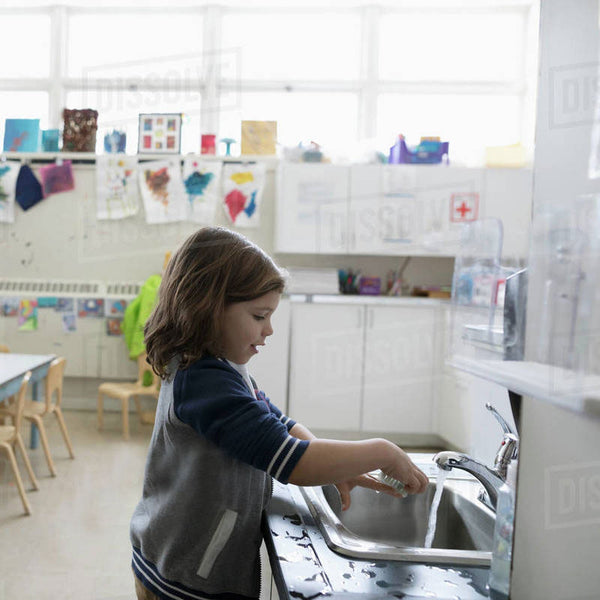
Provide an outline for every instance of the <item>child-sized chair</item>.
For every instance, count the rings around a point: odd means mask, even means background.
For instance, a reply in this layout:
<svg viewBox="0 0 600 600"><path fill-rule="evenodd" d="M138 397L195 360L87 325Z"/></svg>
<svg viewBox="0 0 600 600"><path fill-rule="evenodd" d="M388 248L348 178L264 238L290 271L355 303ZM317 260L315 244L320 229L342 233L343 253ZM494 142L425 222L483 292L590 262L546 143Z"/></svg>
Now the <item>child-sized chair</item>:
<svg viewBox="0 0 600 600"><path fill-rule="evenodd" d="M60 357L53 360L50 365L46 376L45 393L45 402L26 400L23 413L23 417L37 426L39 431L41 444L44 452L51 475L56 477L56 472L50 451L44 423L44 419L53 413L57 420L71 459L75 457L61 408L64 371L66 364L66 358ZM56 398L53 402L53 394L56 393Z"/></svg>
<svg viewBox="0 0 600 600"><path fill-rule="evenodd" d="M140 396L150 396L158 399L160 388L160 378L153 372L146 359L147 357L146 353L142 353L137 357L138 371L138 377L137 381L133 383L121 382L106 382L101 384L98 389L97 416L98 414L98 427L101 431L103 427L103 400L104 396L121 400L123 439L129 439L129 399L133 398L136 406L136 410L142 423L153 423L155 414L143 412L141 409ZM149 380L149 385L144 385L144 373L150 373Z"/></svg>
<svg viewBox="0 0 600 600"><path fill-rule="evenodd" d="M4 411L5 415L10 416L13 420L12 425L0 425L0 450L6 452L16 481L17 487L27 516L31 514L31 507L27 498L17 464L14 449L14 445L18 446L23 458L31 482L34 489L39 489L38 484L31 466L20 431L27 388L32 372L27 372L24 377L15 400L9 410Z"/></svg>

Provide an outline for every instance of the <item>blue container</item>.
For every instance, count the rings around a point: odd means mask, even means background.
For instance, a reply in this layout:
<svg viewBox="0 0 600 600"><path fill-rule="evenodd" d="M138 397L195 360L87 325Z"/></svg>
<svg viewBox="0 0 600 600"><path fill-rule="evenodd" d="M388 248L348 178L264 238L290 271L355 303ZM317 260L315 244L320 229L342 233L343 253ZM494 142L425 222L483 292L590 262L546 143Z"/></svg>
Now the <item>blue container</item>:
<svg viewBox="0 0 600 600"><path fill-rule="evenodd" d="M59 147L60 131L57 129L52 129L48 130L42 130L42 150L45 152L59 152Z"/></svg>

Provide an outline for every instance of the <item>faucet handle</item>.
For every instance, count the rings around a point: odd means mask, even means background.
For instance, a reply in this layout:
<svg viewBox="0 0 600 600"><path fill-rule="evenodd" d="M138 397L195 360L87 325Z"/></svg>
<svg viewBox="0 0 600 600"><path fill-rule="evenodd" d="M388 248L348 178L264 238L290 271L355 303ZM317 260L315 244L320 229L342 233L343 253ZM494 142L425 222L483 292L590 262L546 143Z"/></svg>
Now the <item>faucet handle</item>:
<svg viewBox="0 0 600 600"><path fill-rule="evenodd" d="M494 469L500 476L504 480L506 480L507 470L508 465L513 459L517 458L519 441L517 437L511 433L505 433L501 444L494 461Z"/></svg>
<svg viewBox="0 0 600 600"><path fill-rule="evenodd" d="M505 434L511 434L518 439L518 435L510 426L507 422L500 414L491 403L487 402L485 406L489 410L499 423L502 429Z"/></svg>

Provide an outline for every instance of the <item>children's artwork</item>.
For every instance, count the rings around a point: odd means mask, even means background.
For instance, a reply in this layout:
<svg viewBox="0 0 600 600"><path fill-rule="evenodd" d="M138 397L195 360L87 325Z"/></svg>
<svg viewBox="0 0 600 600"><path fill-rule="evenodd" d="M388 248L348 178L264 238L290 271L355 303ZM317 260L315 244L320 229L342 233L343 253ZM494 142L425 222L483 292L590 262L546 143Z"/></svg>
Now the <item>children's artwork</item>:
<svg viewBox="0 0 600 600"><path fill-rule="evenodd" d="M45 152L59 152L60 129L50 129L48 130L42 130L42 150Z"/></svg>
<svg viewBox="0 0 600 600"><path fill-rule="evenodd" d="M0 222L14 223L14 209L16 193L16 185L20 168L20 163L16 162L5 161L0 163Z"/></svg>
<svg viewBox="0 0 600 600"><path fill-rule="evenodd" d="M20 301L19 298L13 297L2 297L0 300L0 315L8 317L14 317L18 316L19 312Z"/></svg>
<svg viewBox="0 0 600 600"><path fill-rule="evenodd" d="M112 132L108 133L104 137L104 148L105 152L110 153L124 153L126 146L126 132L116 131L118 130L113 130Z"/></svg>
<svg viewBox="0 0 600 600"><path fill-rule="evenodd" d="M39 172L42 182L42 191L45 198L52 194L74 190L74 182L71 161L64 161L64 162L46 166L40 168Z"/></svg>
<svg viewBox="0 0 600 600"><path fill-rule="evenodd" d="M223 202L224 210L232 224L241 227L256 227L260 225L259 208L264 186L265 174L265 164L242 165L226 164L223 167L223 191L224 195Z"/></svg>
<svg viewBox="0 0 600 600"><path fill-rule="evenodd" d="M276 155L277 128L277 121L243 121L241 125L241 154L266 155Z"/></svg>
<svg viewBox="0 0 600 600"><path fill-rule="evenodd" d="M98 111L91 109L63 109L63 116L64 123L63 128L63 151L74 152L95 152Z"/></svg>
<svg viewBox="0 0 600 600"><path fill-rule="evenodd" d="M137 157L121 156L99 155L96 159L97 220L109 220L122 219L137 214L139 206L139 192L137 180Z"/></svg>
<svg viewBox="0 0 600 600"><path fill-rule="evenodd" d="M139 128L138 153L160 153L179 154L181 142L181 133L182 115L178 113L147 114L139 114Z"/></svg>
<svg viewBox="0 0 600 600"><path fill-rule="evenodd" d="M73 298L59 297L56 304L55 309L57 312L70 313L74 313L74 302Z"/></svg>
<svg viewBox="0 0 600 600"><path fill-rule="evenodd" d="M74 312L62 313L62 319L63 331L67 333L72 333L77 331L77 317Z"/></svg>
<svg viewBox="0 0 600 600"><path fill-rule="evenodd" d="M18 327L20 331L35 331L38 327L38 309L36 300L26 299L21 299L19 307L18 320Z"/></svg>
<svg viewBox="0 0 600 600"><path fill-rule="evenodd" d="M106 334L109 336L118 336L122 335L122 318L107 318L106 321Z"/></svg>
<svg viewBox="0 0 600 600"><path fill-rule="evenodd" d="M146 222L150 224L164 223L185 220L187 216L187 200L178 159L174 160L154 161L145 163L138 168L140 188L146 215Z"/></svg>
<svg viewBox="0 0 600 600"><path fill-rule="evenodd" d="M90 317L104 317L104 299L96 299L86 298L86 299L77 299L77 316L81 318Z"/></svg>
<svg viewBox="0 0 600 600"><path fill-rule="evenodd" d="M123 316L127 305L127 301L119 299L115 300L110 298L106 303L107 308L106 311L106 316L112 316L110 317L119 316Z"/></svg>
<svg viewBox="0 0 600 600"><path fill-rule="evenodd" d="M207 224L214 224L215 213L218 197L221 168L222 163L214 161L205 161L193 156L186 156L183 166L183 180L189 204L190 213L190 219L195 222Z"/></svg>
<svg viewBox="0 0 600 600"><path fill-rule="evenodd" d="M20 167L16 185L16 201L23 210L26 211L33 207L44 198L41 184L30 167L26 163Z"/></svg>
<svg viewBox="0 0 600 600"><path fill-rule="evenodd" d="M55 297L38 297L37 300L38 308L56 308L57 306L58 299Z"/></svg>
<svg viewBox="0 0 600 600"><path fill-rule="evenodd" d="M5 119L4 152L37 152L39 147L40 130L39 125L39 119Z"/></svg>

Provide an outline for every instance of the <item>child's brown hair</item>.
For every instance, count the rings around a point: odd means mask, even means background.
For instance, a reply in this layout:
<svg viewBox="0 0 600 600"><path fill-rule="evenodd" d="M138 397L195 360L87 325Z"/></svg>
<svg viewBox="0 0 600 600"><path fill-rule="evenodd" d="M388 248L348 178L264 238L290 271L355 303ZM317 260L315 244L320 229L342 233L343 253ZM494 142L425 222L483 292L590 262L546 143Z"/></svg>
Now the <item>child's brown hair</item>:
<svg viewBox="0 0 600 600"><path fill-rule="evenodd" d="M145 341L148 360L157 374L163 379L170 376L169 362L177 356L180 368L185 368L198 359L208 355L219 356L221 326L225 307L232 303L252 300L272 291L283 292L285 285L284 273L263 250L238 233L219 227L205 227L191 235L172 257L167 266L160 286L158 301L145 327Z"/></svg>

